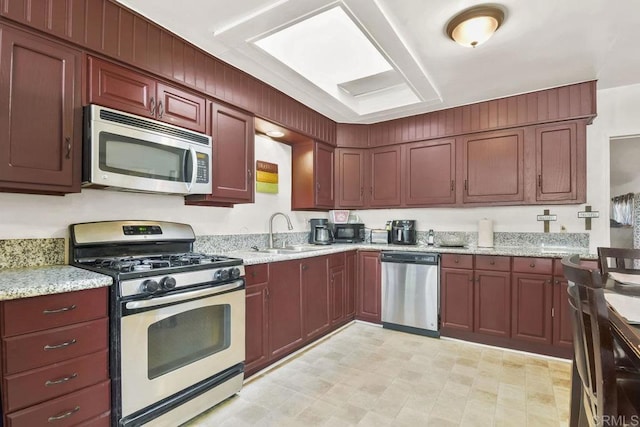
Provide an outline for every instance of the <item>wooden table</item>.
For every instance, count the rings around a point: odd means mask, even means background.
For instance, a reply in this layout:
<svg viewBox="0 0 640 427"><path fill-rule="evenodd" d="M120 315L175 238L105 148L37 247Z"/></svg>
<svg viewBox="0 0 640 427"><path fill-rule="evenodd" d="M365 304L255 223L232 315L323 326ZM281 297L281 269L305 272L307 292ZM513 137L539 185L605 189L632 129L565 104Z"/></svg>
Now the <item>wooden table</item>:
<svg viewBox="0 0 640 427"><path fill-rule="evenodd" d="M609 305L608 310L609 321L614 340L618 342L624 350L630 362L640 370L640 325L634 325L630 324ZM582 411L582 385L574 358L572 373L570 426L575 427L580 426L580 414ZM606 289L615 291L615 285L611 280L606 284Z"/></svg>

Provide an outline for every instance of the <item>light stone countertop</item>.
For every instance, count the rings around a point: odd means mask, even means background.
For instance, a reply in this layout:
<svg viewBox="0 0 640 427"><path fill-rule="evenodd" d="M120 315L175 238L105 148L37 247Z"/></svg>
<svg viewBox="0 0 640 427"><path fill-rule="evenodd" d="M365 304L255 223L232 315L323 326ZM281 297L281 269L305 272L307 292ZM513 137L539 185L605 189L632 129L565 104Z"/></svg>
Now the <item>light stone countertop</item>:
<svg viewBox="0 0 640 427"><path fill-rule="evenodd" d="M351 250L378 250L393 251L426 252L486 255L518 256L529 257L561 258L568 255L578 254L584 259L597 259L597 255L589 253L587 248L555 247L508 247L480 248L472 246L461 248L418 245L392 245L363 243L361 244L335 244L323 246L316 246L317 250L279 254L257 252L250 249L231 251L226 255L242 258L245 265L250 265L304 258L343 252Z"/></svg>
<svg viewBox="0 0 640 427"><path fill-rule="evenodd" d="M0 300L7 300L82 290L108 286L112 285L112 277L67 265L50 266L7 269L0 269Z"/></svg>

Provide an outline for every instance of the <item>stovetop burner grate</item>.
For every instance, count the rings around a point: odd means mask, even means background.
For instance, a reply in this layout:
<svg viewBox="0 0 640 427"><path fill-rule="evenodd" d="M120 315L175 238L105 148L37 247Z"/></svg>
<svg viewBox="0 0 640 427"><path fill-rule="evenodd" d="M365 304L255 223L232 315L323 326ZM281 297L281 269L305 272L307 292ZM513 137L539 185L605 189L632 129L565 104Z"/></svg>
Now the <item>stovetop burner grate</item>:
<svg viewBox="0 0 640 427"><path fill-rule="evenodd" d="M170 254L128 257L121 257L99 258L81 263L84 265L111 271L124 272L147 271L158 269L189 266L192 265L208 265L215 266L216 263L226 262L232 260L232 258L216 255L210 255L198 253L179 253L175 254Z"/></svg>

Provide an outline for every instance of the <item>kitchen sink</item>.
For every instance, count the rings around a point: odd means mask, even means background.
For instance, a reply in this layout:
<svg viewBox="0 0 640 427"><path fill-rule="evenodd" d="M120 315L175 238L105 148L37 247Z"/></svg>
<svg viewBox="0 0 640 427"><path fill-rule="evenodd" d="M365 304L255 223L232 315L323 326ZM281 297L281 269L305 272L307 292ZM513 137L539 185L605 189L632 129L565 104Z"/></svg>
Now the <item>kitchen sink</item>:
<svg viewBox="0 0 640 427"><path fill-rule="evenodd" d="M327 248L323 246L321 247L316 246L300 245L291 245L293 246L288 246L281 248L271 248L261 249L256 252L262 253L283 254L287 254L307 252L321 250Z"/></svg>

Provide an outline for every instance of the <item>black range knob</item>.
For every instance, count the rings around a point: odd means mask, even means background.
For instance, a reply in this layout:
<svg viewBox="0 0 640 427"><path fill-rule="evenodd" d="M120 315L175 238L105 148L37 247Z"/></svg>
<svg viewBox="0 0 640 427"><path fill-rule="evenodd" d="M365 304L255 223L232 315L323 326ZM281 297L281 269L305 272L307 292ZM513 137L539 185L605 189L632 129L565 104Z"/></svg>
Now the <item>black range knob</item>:
<svg viewBox="0 0 640 427"><path fill-rule="evenodd" d="M170 276L169 276L162 278L160 284L163 289L168 290L174 289L176 285L176 279Z"/></svg>
<svg viewBox="0 0 640 427"><path fill-rule="evenodd" d="M140 288L141 292L148 293L154 293L158 291L160 287L159 283L155 280L151 279L147 280L146 280L141 284Z"/></svg>
<svg viewBox="0 0 640 427"><path fill-rule="evenodd" d="M236 267L230 269L230 276L232 279L236 279L240 277L240 269Z"/></svg>
<svg viewBox="0 0 640 427"><path fill-rule="evenodd" d="M228 280L229 276L229 271L227 270L222 270L222 269L215 272L214 277L215 280Z"/></svg>

